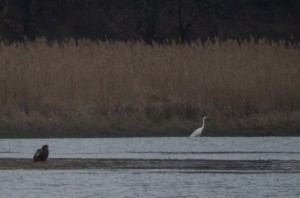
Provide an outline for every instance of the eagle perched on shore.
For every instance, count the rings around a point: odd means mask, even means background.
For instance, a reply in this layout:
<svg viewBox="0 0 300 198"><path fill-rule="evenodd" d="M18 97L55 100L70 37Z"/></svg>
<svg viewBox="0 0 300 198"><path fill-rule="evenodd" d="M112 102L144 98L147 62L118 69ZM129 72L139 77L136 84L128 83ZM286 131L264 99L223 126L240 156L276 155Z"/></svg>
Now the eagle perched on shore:
<svg viewBox="0 0 300 198"><path fill-rule="evenodd" d="M39 148L34 155L33 160L35 161L33 162L42 161L46 161L48 157L49 154L48 145L43 145L42 148Z"/></svg>

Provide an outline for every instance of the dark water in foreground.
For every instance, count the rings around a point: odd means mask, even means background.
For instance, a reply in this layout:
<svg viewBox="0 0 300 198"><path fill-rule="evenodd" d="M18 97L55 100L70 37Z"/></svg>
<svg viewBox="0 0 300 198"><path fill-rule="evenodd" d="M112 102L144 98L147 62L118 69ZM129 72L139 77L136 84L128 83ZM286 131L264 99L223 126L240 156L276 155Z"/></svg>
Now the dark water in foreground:
<svg viewBox="0 0 300 198"><path fill-rule="evenodd" d="M26 170L22 169L12 170L0 170L0 197L123 197L232 197L300 197L300 172L289 172L288 167L286 172L277 172L276 169L260 171L243 170L235 171L210 170L160 169L112 169L46 170ZM90 139L30 139L12 140L4 139L0 140L0 158L31 158L36 148L43 144L48 144L50 148L50 158L86 158L147 159L170 159L191 160L195 159L212 160L234 160L282 160L293 166L290 161L300 160L300 138L291 137L261 138L203 138L116 138Z"/></svg>

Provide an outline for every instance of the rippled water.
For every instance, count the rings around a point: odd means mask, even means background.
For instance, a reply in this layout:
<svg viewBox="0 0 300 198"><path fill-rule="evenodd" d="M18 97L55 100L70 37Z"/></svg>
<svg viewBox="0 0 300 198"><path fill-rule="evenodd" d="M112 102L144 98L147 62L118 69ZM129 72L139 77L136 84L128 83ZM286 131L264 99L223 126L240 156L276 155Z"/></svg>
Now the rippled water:
<svg viewBox="0 0 300 198"><path fill-rule="evenodd" d="M101 197L105 198L126 197L199 197L252 197L300 197L300 174L278 174L274 173L262 174L233 174L211 173L202 173L190 171L142 170L71 170L67 171L53 170L48 171L32 170L24 170L12 171L7 170L0 172L1 197L50 197Z"/></svg>
<svg viewBox="0 0 300 198"><path fill-rule="evenodd" d="M0 197L130 197L239 197L300 197L300 173L268 172L254 172L248 171L228 172L189 170L160 170L148 169L138 170L134 169L124 170L86 169L76 170L0 170ZM119 158L124 159L128 158L159 159L210 159L239 160L243 159L250 160L300 160L300 137L234 138L212 138L203 137L199 138L110 138L88 139L0 139L0 158L31 158L36 149L43 144L48 144L50 148L49 158Z"/></svg>

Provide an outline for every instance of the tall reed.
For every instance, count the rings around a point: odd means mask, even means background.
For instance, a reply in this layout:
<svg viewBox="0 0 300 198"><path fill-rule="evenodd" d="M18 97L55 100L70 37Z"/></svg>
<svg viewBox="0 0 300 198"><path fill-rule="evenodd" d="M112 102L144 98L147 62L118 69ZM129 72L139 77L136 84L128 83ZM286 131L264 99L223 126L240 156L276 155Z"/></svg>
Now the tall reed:
<svg viewBox="0 0 300 198"><path fill-rule="evenodd" d="M133 116L143 123L163 122L167 120L188 121L196 122L204 114L214 117L211 125L218 129L222 125L226 127L243 127L243 123L224 124L228 119L270 115L278 113L294 113L300 111L300 50L295 47L272 43L262 40L257 43L252 41L239 43L234 40L213 43L209 41L203 44L195 42L188 45L175 43L146 45L142 42L116 42L102 41L94 42L84 39L77 41L71 40L64 43L49 43L43 39L31 42L7 44L0 43L0 111L2 115L0 119L0 124L6 125L8 119L13 123L17 124L15 112L24 112L24 117L28 116L33 112L43 115L48 122L51 116L61 119L73 119L78 125L77 114L83 122L94 116L96 120L104 117L124 115L118 122L128 122ZM34 118L35 122L40 118Z"/></svg>

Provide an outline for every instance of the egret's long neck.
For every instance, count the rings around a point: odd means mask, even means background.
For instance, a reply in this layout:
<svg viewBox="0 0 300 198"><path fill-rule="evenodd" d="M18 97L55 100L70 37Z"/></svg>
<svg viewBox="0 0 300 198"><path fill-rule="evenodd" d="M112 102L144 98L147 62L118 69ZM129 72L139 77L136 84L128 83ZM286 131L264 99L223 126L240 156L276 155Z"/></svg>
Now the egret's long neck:
<svg viewBox="0 0 300 198"><path fill-rule="evenodd" d="M201 128L204 128L205 122L205 118L203 118L203 123Z"/></svg>

